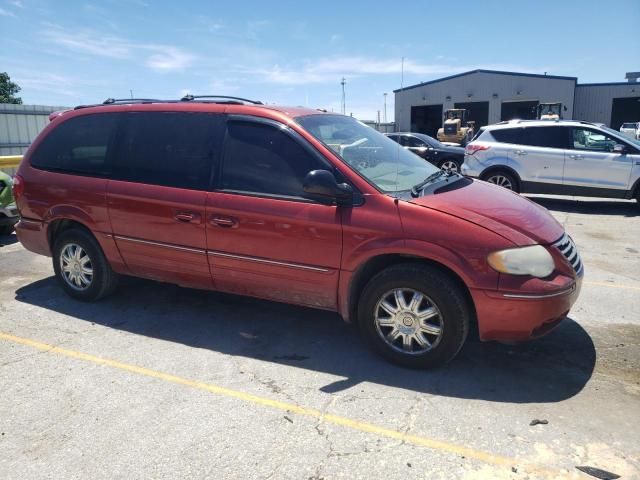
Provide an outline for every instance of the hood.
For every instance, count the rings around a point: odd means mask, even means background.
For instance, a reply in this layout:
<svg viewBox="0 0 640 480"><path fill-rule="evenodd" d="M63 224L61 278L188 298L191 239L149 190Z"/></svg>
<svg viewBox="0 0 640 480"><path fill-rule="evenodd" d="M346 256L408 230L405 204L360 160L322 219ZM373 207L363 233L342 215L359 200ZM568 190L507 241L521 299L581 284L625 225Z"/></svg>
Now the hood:
<svg viewBox="0 0 640 480"><path fill-rule="evenodd" d="M465 178L448 185L441 182L433 193L409 201L416 204L458 217L493 231L520 246L535 244L549 244L559 239L564 233L564 229L546 209L530 200L504 188L481 181Z"/></svg>

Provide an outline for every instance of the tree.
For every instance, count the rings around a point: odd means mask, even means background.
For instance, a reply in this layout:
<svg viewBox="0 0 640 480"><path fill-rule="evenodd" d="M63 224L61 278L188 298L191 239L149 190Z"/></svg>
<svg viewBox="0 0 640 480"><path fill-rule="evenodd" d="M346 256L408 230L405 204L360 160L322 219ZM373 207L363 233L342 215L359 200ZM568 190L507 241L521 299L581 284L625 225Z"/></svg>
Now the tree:
<svg viewBox="0 0 640 480"><path fill-rule="evenodd" d="M22 88L11 80L9 76L5 71L0 74L0 103L22 104L22 99L13 95L17 94Z"/></svg>

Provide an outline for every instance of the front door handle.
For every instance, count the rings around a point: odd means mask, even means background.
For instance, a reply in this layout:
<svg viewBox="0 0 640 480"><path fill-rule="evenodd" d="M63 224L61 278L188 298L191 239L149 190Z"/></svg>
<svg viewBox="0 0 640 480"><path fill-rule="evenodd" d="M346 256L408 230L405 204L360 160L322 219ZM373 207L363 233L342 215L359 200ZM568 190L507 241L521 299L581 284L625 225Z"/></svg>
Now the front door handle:
<svg viewBox="0 0 640 480"><path fill-rule="evenodd" d="M237 225L237 220L231 217L222 216L218 215L213 215L215 216L212 216L210 221L211 223L221 227L229 228L233 227Z"/></svg>
<svg viewBox="0 0 640 480"><path fill-rule="evenodd" d="M200 214L193 212L176 212L174 218L178 221L185 223L200 223L201 218Z"/></svg>

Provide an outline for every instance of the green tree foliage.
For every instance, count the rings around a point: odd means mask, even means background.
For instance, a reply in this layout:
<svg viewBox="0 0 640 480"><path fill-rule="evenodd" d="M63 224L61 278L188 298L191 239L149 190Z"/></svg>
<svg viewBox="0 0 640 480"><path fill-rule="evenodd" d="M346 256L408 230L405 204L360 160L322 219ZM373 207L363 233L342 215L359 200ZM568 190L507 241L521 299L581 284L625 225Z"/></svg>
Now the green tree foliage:
<svg viewBox="0 0 640 480"><path fill-rule="evenodd" d="M21 90L20 86L13 82L11 80L9 76L5 71L0 74L0 103L22 104L22 98L14 96Z"/></svg>

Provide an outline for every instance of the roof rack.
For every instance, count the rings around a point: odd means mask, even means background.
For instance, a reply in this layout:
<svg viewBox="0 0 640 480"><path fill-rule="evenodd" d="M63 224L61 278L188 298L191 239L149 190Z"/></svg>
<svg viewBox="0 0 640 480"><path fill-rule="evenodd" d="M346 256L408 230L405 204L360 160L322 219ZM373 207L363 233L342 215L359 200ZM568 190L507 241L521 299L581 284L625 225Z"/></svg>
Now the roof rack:
<svg viewBox="0 0 640 480"><path fill-rule="evenodd" d="M116 105L138 104L161 103L201 102L204 103L221 103L242 105L245 104L264 105L261 101L252 100L239 97L235 97L218 95L186 95L179 100L169 100L142 98L125 98L121 99L109 98L102 103L76 106L74 110L94 107Z"/></svg>
<svg viewBox="0 0 640 480"><path fill-rule="evenodd" d="M144 98L137 99L121 99L107 98L104 102L97 104L81 105L74 107L74 110L94 107L108 105L115 105L134 104L157 103L164 103L169 102L165 100L153 99L142 99Z"/></svg>
<svg viewBox="0 0 640 480"><path fill-rule="evenodd" d="M163 100L154 99L138 98L135 99L131 98L127 99L123 99L107 98L102 104L104 105L138 103L154 103L163 102Z"/></svg>
<svg viewBox="0 0 640 480"><path fill-rule="evenodd" d="M179 99L182 101L191 101L203 99L220 99L224 102L214 102L217 103L239 103L237 104L248 103L262 106L263 102L239 97L219 95L194 95L188 94Z"/></svg>

